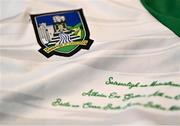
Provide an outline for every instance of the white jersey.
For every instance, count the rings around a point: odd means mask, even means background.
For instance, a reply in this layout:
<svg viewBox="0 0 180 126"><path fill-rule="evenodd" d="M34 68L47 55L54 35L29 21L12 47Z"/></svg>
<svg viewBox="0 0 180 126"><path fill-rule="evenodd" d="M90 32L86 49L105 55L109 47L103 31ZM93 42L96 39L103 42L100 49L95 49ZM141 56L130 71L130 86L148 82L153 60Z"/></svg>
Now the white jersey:
<svg viewBox="0 0 180 126"><path fill-rule="evenodd" d="M179 37L153 17L143 6L139 0L47 0L18 0L14 1L6 0L0 0L1 11L0 20L0 120L0 124L29 125L105 125L180 125L180 41ZM80 9L82 8L90 33L90 38L94 41L89 49L90 50L82 49L73 55L69 57L54 55L48 58L38 51L42 47L38 44L30 15ZM61 20L62 17L56 20Z"/></svg>

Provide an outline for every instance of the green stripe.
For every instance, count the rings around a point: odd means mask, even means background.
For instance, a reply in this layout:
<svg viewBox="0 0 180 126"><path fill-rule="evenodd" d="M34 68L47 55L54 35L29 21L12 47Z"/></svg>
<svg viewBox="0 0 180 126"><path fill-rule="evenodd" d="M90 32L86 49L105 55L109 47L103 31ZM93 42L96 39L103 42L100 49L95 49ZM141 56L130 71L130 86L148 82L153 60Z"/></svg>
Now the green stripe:
<svg viewBox="0 0 180 126"><path fill-rule="evenodd" d="M180 0L141 0L141 2L146 9L158 20L163 24L169 28L171 30L177 35L180 36Z"/></svg>

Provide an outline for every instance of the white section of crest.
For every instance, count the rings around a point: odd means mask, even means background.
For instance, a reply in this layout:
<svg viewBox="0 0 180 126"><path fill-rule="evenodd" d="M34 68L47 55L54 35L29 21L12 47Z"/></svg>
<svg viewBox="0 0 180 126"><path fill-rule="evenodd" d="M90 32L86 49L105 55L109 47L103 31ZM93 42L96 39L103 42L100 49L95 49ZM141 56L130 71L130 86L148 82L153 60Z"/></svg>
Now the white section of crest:
<svg viewBox="0 0 180 126"><path fill-rule="evenodd" d="M1 11L0 22L0 90L0 124L21 124L23 125L28 124L33 125L37 124L44 125L42 124L81 125L119 125L123 124L132 125L143 125L147 124L156 125L164 124L171 125L180 125L179 118L179 112L163 112L150 109L138 108L132 108L125 111L107 112L96 110L75 110L60 108L52 108L51 103L55 98L60 97L75 103L80 103L83 101L91 101L102 104L110 101L102 99L94 99L80 96L82 92L92 88L106 92L117 91L121 93L127 93L131 92L142 93L151 93L157 90L160 90L172 95L179 93L179 88L165 87L138 89L129 90L125 88L114 87L108 87L104 85L104 81L110 76L114 76L118 80L125 82L131 81L134 82L149 83L156 80L161 82L172 81L180 83L180 40L177 36L151 16L143 7L138 0L15 0L0 0L0 7ZM82 50L73 56L69 58L54 56L48 59L38 52L40 48L37 42L35 35L29 16L31 14L57 11L66 10L77 9L82 7L91 33L91 38L95 40L90 50ZM173 101L164 99L152 98L151 100L162 104L168 107L173 104L179 105L179 101ZM136 101L146 102L148 99L140 99ZM117 100L111 102L120 103Z"/></svg>
<svg viewBox="0 0 180 126"><path fill-rule="evenodd" d="M61 44L71 42L70 35L64 33L60 33L59 36L59 44Z"/></svg>

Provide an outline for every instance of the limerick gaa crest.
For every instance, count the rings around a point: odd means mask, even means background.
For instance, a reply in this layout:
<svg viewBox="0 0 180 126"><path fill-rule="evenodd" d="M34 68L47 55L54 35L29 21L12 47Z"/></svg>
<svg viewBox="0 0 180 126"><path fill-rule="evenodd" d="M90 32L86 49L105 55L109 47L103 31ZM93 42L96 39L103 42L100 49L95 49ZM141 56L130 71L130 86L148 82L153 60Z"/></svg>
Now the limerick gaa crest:
<svg viewBox="0 0 180 126"><path fill-rule="evenodd" d="M89 39L90 34L89 31L87 24L84 17L82 9L78 9L80 10L63 11L50 13L31 15L31 17L32 21L36 35L37 40L39 44L42 48L39 51L47 57L49 57L55 54L55 55L66 56L71 56L77 52L81 49L89 49L91 45L93 42L93 40Z"/></svg>

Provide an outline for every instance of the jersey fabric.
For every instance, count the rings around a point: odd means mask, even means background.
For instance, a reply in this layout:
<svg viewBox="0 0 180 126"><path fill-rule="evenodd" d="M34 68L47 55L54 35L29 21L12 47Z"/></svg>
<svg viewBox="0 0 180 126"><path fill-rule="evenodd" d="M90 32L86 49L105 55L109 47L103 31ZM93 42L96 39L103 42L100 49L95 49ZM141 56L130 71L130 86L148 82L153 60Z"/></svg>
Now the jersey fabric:
<svg viewBox="0 0 180 126"><path fill-rule="evenodd" d="M180 1L178 0L168 1L170 0L141 0L142 3L150 13L154 16L161 22L168 27L175 33L179 36L180 36L180 14L178 10L180 10Z"/></svg>
<svg viewBox="0 0 180 126"><path fill-rule="evenodd" d="M0 124L5 125L81 125L144 125L180 125L180 37L180 23L179 10L180 0L79 0L0 0L1 11L0 20L0 120ZM90 38L94 40L89 50L81 50L71 57L66 57L54 55L48 59L38 51L41 48L37 42L30 15L37 14L68 10L74 10L82 8L90 31Z"/></svg>

